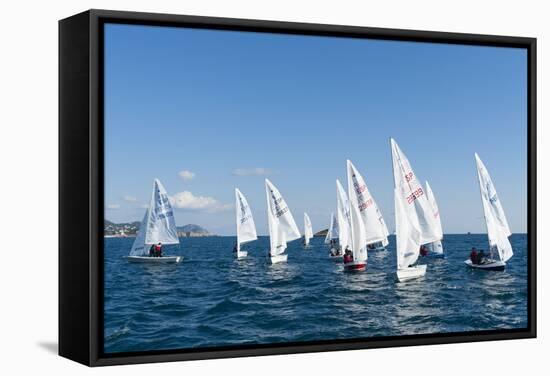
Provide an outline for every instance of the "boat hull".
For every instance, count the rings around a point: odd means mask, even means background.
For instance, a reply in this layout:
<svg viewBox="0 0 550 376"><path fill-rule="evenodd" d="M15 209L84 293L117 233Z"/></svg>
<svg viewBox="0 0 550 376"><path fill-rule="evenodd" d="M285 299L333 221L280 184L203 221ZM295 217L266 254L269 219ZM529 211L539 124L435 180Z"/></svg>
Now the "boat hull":
<svg viewBox="0 0 550 376"><path fill-rule="evenodd" d="M344 265L344 270L349 272L362 271L366 270L367 263L364 261L356 261L358 262L353 261L352 262L346 263Z"/></svg>
<svg viewBox="0 0 550 376"><path fill-rule="evenodd" d="M247 257L248 253L247 251L237 251L235 254L237 259L242 259Z"/></svg>
<svg viewBox="0 0 550 376"><path fill-rule="evenodd" d="M488 262L481 264L473 264L471 260L469 259L465 261L465 264L471 268L476 269L490 271L501 271L505 270L506 263L501 261L493 260L489 260Z"/></svg>
<svg viewBox="0 0 550 376"><path fill-rule="evenodd" d="M444 253L429 253L426 255L421 257L427 258L438 259L445 259L446 257Z"/></svg>
<svg viewBox="0 0 550 376"><path fill-rule="evenodd" d="M270 255L269 260L271 264L275 264L285 262L287 262L288 255L286 254L281 254L283 255L271 256Z"/></svg>
<svg viewBox="0 0 550 376"><path fill-rule="evenodd" d="M138 263L161 264L177 264L181 262L183 258L182 256L166 256L160 257L138 256L127 256L125 257L128 262Z"/></svg>
<svg viewBox="0 0 550 376"><path fill-rule="evenodd" d="M417 266L400 269L397 270L397 278L399 282L402 282L419 278L424 276L426 272L427 266L425 265L415 265Z"/></svg>

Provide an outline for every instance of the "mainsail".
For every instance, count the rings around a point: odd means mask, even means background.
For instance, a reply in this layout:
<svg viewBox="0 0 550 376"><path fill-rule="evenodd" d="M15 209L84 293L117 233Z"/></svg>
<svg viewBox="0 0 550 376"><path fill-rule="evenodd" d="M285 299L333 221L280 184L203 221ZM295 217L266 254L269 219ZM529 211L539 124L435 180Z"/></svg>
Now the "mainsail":
<svg viewBox="0 0 550 376"><path fill-rule="evenodd" d="M431 188L427 180L426 182L426 197L431 206L432 210L434 214L434 218L436 219L436 223L439 228L439 231L442 235L443 233L441 221L440 215L437 203L435 197ZM441 254L443 253L443 247L440 239L439 240L428 244L427 246L430 252Z"/></svg>
<svg viewBox="0 0 550 376"><path fill-rule="evenodd" d="M306 212L305 214L304 212L304 239L305 245L309 245L310 240L313 236L312 224L310 219Z"/></svg>
<svg viewBox="0 0 550 376"><path fill-rule="evenodd" d="M392 159L395 187L394 191L396 226L398 269L403 269L415 263L418 258L420 245L434 242L442 238L442 234L437 224L432 210L423 189L415 175L407 158L402 152L396 142L391 138Z"/></svg>
<svg viewBox="0 0 550 376"><path fill-rule="evenodd" d="M351 247L350 218L349 207L350 209L349 201L346 193L344 189L339 180L336 180L337 194L337 211L338 233L339 244L343 252L347 247Z"/></svg>
<svg viewBox="0 0 550 376"><path fill-rule="evenodd" d="M349 192L350 198L355 196L354 200L364 224L365 230L365 236L367 244L372 244L381 242L385 245L387 245L387 241L388 231L380 211L363 178L351 161L347 159L347 165L348 181L351 176L351 186L349 187L350 193Z"/></svg>
<svg viewBox="0 0 550 376"><path fill-rule="evenodd" d="M240 191L237 187L235 190L236 202L236 215L237 237L237 251L241 251L240 250L241 245L248 242L253 241L257 239L257 234L255 225L251 210L244 195Z"/></svg>
<svg viewBox="0 0 550 376"><path fill-rule="evenodd" d="M512 257L513 251L508 238L511 234L505 214L489 173L476 152L475 156L481 195L490 246L497 249L501 261L505 262Z"/></svg>
<svg viewBox="0 0 550 376"><path fill-rule="evenodd" d="M285 201L276 187L267 179L265 181L266 191L268 219L270 238L270 255L275 256L284 253L287 246L287 242L300 238L301 234Z"/></svg>
<svg viewBox="0 0 550 376"><path fill-rule="evenodd" d="M362 193L366 191L366 185L364 191L361 187L358 183L357 177L352 168L350 168L351 163L348 159L347 179L348 184L350 223L351 247L354 262L367 261L367 252L366 247L368 243L367 232L361 210L363 198ZM379 223L377 218L375 216L374 220ZM364 207L365 212L368 208Z"/></svg>
<svg viewBox="0 0 550 376"><path fill-rule="evenodd" d="M140 228L130 252L130 256L142 256L148 254L148 246L159 243L164 245L179 244L179 240L173 212L167 193L159 180L155 178L153 186L153 190L149 206L141 223Z"/></svg>
<svg viewBox="0 0 550 376"><path fill-rule="evenodd" d="M330 225L325 238L325 244L330 244L331 241L338 238L339 234L337 233L339 232L338 225L338 221L336 215L333 213L331 213L330 219Z"/></svg>

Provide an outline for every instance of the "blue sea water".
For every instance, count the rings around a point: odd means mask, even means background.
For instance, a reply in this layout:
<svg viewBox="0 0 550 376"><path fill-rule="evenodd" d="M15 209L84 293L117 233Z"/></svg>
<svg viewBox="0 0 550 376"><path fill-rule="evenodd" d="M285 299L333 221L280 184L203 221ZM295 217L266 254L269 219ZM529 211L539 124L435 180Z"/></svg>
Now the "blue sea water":
<svg viewBox="0 0 550 376"><path fill-rule="evenodd" d="M482 234L467 235L446 235L444 241L447 259L421 259L420 263L429 264L425 278L398 284L395 279L395 238L391 235L388 250L370 252L367 272L345 273L341 264L328 257L328 248L321 238L313 238L310 248L304 249L300 240L289 243L287 263L270 265L265 261L270 238L264 236L247 246L249 257L243 260L236 260L232 253L235 237L182 238L179 248L166 248L165 253L183 255L185 260L180 265L153 265L128 263L123 257L128 254L134 238L104 238L104 351L108 353L302 341L341 339L417 334L457 332L527 327L527 235L512 234L511 241L515 254L503 272L474 271L463 264L472 246L487 249L487 236Z"/></svg>

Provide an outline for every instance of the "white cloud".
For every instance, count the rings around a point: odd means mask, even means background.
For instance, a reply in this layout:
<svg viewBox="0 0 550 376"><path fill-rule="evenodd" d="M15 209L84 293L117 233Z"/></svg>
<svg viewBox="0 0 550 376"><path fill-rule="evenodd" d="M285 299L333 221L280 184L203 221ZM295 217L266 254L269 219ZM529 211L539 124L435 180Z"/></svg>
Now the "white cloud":
<svg viewBox="0 0 550 376"><path fill-rule="evenodd" d="M234 170L233 170L232 174L238 176L264 176L272 174L272 171L269 169L261 167L257 167L255 168L248 168L250 169L238 168Z"/></svg>
<svg viewBox="0 0 550 376"><path fill-rule="evenodd" d="M148 209L149 208L149 204L145 203L144 203L140 205L140 208L144 209Z"/></svg>
<svg viewBox="0 0 550 376"><path fill-rule="evenodd" d="M184 180L191 180L195 178L196 174L193 172L187 170L183 170L178 173L178 175Z"/></svg>
<svg viewBox="0 0 550 376"><path fill-rule="evenodd" d="M175 208L182 209L202 211L213 212L217 212L219 211L230 210L234 205L221 203L213 197L205 196L195 196L192 192L188 191L184 191L177 193L170 198L171 203Z"/></svg>
<svg viewBox="0 0 550 376"><path fill-rule="evenodd" d="M106 208L108 209L115 210L120 208L120 205L118 204L107 204Z"/></svg>
<svg viewBox="0 0 550 376"><path fill-rule="evenodd" d="M125 195L124 197L123 195L123 200L130 203L134 203L137 202L137 198L133 197L134 196Z"/></svg>

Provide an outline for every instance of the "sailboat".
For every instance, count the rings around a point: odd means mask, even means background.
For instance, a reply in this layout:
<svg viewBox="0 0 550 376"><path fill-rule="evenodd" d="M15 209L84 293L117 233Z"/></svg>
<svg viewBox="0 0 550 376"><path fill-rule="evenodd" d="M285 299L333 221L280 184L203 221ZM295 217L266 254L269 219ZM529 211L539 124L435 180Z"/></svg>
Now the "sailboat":
<svg viewBox="0 0 550 376"><path fill-rule="evenodd" d="M394 196L396 229L397 277L400 282L424 276L426 272L426 265L416 265L421 245L431 243L442 238L439 226L437 225L433 211L426 197L424 190L416 177L408 160L394 140L390 139L392 154L392 162L394 178Z"/></svg>
<svg viewBox="0 0 550 376"><path fill-rule="evenodd" d="M238 260L247 256L247 251L242 249L242 245L257 239L257 234L255 225L251 210L246 199L239 189L235 187L236 205L236 217L237 237L235 253Z"/></svg>
<svg viewBox="0 0 550 376"><path fill-rule="evenodd" d="M309 246L310 240L313 236L313 232L311 220L307 214L308 213L304 213L304 246L307 247Z"/></svg>
<svg viewBox="0 0 550 376"><path fill-rule="evenodd" d="M339 236L339 231L338 220L335 214L331 212L330 219L330 223L325 239L324 243L330 245L331 247L329 255L332 257L341 257L343 253L339 249L337 244L337 240Z"/></svg>
<svg viewBox="0 0 550 376"><path fill-rule="evenodd" d="M285 252L287 246L287 242L299 239L301 235L288 206L277 188L267 179L265 179L268 221L270 240L269 261L273 264L287 261L288 256Z"/></svg>
<svg viewBox="0 0 550 376"><path fill-rule="evenodd" d="M434 216L436 220L436 223L439 228L439 233L443 234L440 215L437 203L435 197L431 188L427 180L426 182L426 197L431 206ZM426 248L427 252L426 256L434 258L445 258L445 256L441 239L434 242L426 244Z"/></svg>
<svg viewBox="0 0 550 376"><path fill-rule="evenodd" d="M336 180L337 204L337 211L338 233L338 248L335 253L330 252L332 257L343 257L344 250L345 250L351 247L351 237L350 228L351 224L350 219L350 206L347 194L339 180Z"/></svg>
<svg viewBox="0 0 550 376"><path fill-rule="evenodd" d="M146 211L142 221L140 227L129 254L126 259L131 262L154 263L178 263L184 258L180 256L171 256L149 257L149 247L155 244L162 243L162 245L172 245L179 244L179 240L172 208L166 191L159 180L155 178L153 186L153 190L149 206Z"/></svg>
<svg viewBox="0 0 550 376"><path fill-rule="evenodd" d="M476 153L475 156L480 190L488 236L490 257L478 263L473 263L471 259L464 261L467 265L473 268L487 270L504 270L507 262L513 255L512 247L508 238L511 234L505 214L490 176L484 164Z"/></svg>
<svg viewBox="0 0 550 376"><path fill-rule="evenodd" d="M362 176L350 160L347 160L347 164L348 174L351 175L352 183L351 189L354 191L354 197L356 197L356 201L360 215L364 223L366 233L367 249L370 251L384 249L388 242L387 238L389 234L388 230L382 215Z"/></svg>
<svg viewBox="0 0 550 376"><path fill-rule="evenodd" d="M362 193L364 191L358 182L353 166L348 159L347 168L347 177L348 183L350 232L349 237L350 247L352 254L352 259L348 261L347 255L344 255L344 269L347 271L361 271L366 269L367 259L367 253L368 235L363 216L360 210L364 203L362 203Z"/></svg>

